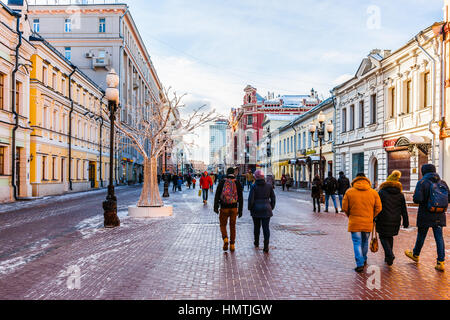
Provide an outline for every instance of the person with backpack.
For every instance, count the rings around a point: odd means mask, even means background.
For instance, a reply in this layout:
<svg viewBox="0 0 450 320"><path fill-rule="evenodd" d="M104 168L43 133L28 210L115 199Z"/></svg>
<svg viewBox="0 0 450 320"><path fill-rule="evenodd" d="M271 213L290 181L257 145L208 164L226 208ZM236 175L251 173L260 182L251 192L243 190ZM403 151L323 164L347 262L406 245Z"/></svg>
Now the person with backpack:
<svg viewBox="0 0 450 320"><path fill-rule="evenodd" d="M399 233L402 220L405 229L409 228L409 220L406 202L403 192L402 184L398 181L401 177L401 172L395 169L387 179L387 181L381 184L379 194L382 205L382 212L375 218L376 226L376 230L379 235L381 244L385 253L385 261L388 266L392 266L395 259L393 251L394 239Z"/></svg>
<svg viewBox="0 0 450 320"><path fill-rule="evenodd" d="M236 228L236 219L242 217L243 207L243 188L240 182L236 178L234 174L234 168L228 168L226 178L220 181L216 191L214 203L214 213L219 214L220 226L223 242L223 250L227 252L229 248L231 252L235 252ZM227 226L229 220L230 227L230 238L228 237Z"/></svg>
<svg viewBox="0 0 450 320"><path fill-rule="evenodd" d="M414 203L419 204L417 219L418 234L414 250L404 251L407 257L418 263L421 251L430 228L432 227L436 244L438 257L435 269L439 271L445 271L445 245L443 235L443 228L446 227L446 214L450 200L450 194L448 186L445 181L441 180L440 176L436 172L436 167L431 164L426 164L421 168L423 177L418 183L416 187L413 199Z"/></svg>
<svg viewBox="0 0 450 320"><path fill-rule="evenodd" d="M343 198L346 192L350 187L350 183L349 179L345 176L345 173L341 171L339 174L338 185L338 195L340 204L341 212L343 212L342 208L342 204Z"/></svg>
<svg viewBox="0 0 450 320"><path fill-rule="evenodd" d="M208 199L208 194L212 184L213 184L211 177L210 177L206 171L205 171L200 179L200 188L202 189L203 201L203 202L206 206Z"/></svg>
<svg viewBox="0 0 450 320"><path fill-rule="evenodd" d="M370 180L366 177L364 173L359 173L352 183L352 187L346 193L343 200L343 210L346 214L349 220L348 225L348 230L351 234L354 249L354 253L357 267L355 269L356 272L361 273L363 272L367 263L367 256L369 245L369 238L374 226L374 220L382 210L382 203L379 195L372 187Z"/></svg>
<svg viewBox="0 0 450 320"><path fill-rule="evenodd" d="M339 212L337 206L336 196L336 192L338 187L338 183L336 179L333 176L332 172L331 171L328 173L328 177L324 180L324 186L323 186L325 193L325 207L326 207L324 212L328 212L329 206L329 198L331 197L333 201L334 207L337 214Z"/></svg>
<svg viewBox="0 0 450 320"><path fill-rule="evenodd" d="M311 196L313 200L314 212L316 212L316 202L317 204L317 210L320 214L321 208L322 186L321 180L318 175L316 175L312 183L312 191Z"/></svg>
<svg viewBox="0 0 450 320"><path fill-rule="evenodd" d="M254 244L257 249L259 247L260 231L262 225L264 240L264 247L263 251L267 253L269 252L270 230L269 228L270 220L273 215L273 211L275 207L276 201L275 193L271 184L266 183L263 172L259 170L255 172L255 183L251 188L248 200L248 209L251 213L254 224Z"/></svg>

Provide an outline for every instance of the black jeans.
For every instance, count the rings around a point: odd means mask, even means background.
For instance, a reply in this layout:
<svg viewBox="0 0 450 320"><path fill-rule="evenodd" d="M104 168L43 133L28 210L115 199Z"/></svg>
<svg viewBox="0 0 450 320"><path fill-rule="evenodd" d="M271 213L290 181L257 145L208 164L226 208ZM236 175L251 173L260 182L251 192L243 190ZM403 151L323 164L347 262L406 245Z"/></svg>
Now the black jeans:
<svg viewBox="0 0 450 320"><path fill-rule="evenodd" d="M253 216L254 226L254 232L255 242L259 244L260 233L261 225L263 230L264 240L265 242L269 242L270 238L270 231L269 227L270 221L271 218L254 218Z"/></svg>
<svg viewBox="0 0 450 320"><path fill-rule="evenodd" d="M317 208L318 212L320 212L321 206L320 202L320 198L313 198L314 211L316 211L316 202L317 204Z"/></svg>
<svg viewBox="0 0 450 320"><path fill-rule="evenodd" d="M394 238L392 237L384 237L380 236L380 241L383 247L385 254L385 259L388 260L393 260L395 257L393 252L393 248Z"/></svg>

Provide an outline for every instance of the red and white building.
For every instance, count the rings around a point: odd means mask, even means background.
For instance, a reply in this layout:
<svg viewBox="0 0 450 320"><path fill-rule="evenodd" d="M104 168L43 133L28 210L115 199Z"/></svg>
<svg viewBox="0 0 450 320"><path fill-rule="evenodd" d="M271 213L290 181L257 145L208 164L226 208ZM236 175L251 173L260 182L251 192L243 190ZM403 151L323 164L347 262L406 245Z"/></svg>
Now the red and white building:
<svg viewBox="0 0 450 320"><path fill-rule="evenodd" d="M273 93L268 93L267 97L263 97L257 93L257 89L249 85L244 90L243 104L240 108L231 110L229 122L231 128L228 139L228 163L240 168L240 173L245 173L249 170L255 170L258 162L257 155L258 146L260 141L263 137L263 124L265 115L269 114L288 115L300 115L310 110L321 102L317 95L317 91L312 90L310 95L283 95L275 97Z"/></svg>

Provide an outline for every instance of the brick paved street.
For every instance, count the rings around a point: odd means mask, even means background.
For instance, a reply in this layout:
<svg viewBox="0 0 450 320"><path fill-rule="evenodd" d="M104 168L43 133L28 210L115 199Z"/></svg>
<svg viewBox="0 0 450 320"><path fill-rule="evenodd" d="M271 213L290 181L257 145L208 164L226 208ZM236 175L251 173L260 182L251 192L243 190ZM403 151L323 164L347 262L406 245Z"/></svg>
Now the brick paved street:
<svg viewBox="0 0 450 320"><path fill-rule="evenodd" d="M403 230L395 243L396 262L392 268L385 266L382 252L369 255L369 264L381 266L381 290L370 290L365 287L369 275L355 274L351 239L346 227L347 218L342 215L312 213L307 194L299 192L284 193L277 191L278 201L271 227L272 231L271 250L269 256L253 247L252 224L248 211L244 210L244 216L238 223L236 253L223 253L217 215L212 212L211 203L205 208L196 191L188 190L171 196L169 203L174 205L174 216L168 219L147 220L126 218L126 208L137 201L140 190L136 187L123 187L117 189L122 226L114 230L102 229L102 202L105 197L105 191L51 198L32 202L0 206L0 299L310 299L450 299L450 287L448 273L434 271L435 247L431 232L418 267L403 255L404 249L413 247L416 229ZM67 290L68 267L77 265L81 271L81 289ZM446 246L450 249L450 232L446 230ZM415 226L414 214L411 214L412 225Z"/></svg>

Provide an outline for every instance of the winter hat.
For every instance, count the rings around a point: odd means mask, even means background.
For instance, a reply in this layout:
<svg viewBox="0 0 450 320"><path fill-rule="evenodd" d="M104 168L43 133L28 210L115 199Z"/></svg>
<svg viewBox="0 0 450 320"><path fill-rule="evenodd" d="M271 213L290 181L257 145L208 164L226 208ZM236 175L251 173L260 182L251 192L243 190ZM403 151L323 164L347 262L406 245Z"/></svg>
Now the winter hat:
<svg viewBox="0 0 450 320"><path fill-rule="evenodd" d="M227 169L227 175L234 175L235 171L235 169L230 167L230 168Z"/></svg>
<svg viewBox="0 0 450 320"><path fill-rule="evenodd" d="M426 164L422 166L422 174L425 175L429 173L436 173L436 167L432 164Z"/></svg>
<svg viewBox="0 0 450 320"><path fill-rule="evenodd" d="M257 170L254 174L255 178L258 180L264 179L264 177L265 177L263 172L261 170Z"/></svg>
<svg viewBox="0 0 450 320"><path fill-rule="evenodd" d="M391 175L387 178L387 181L394 182L399 182L400 179L402 175L400 171L396 170L394 170Z"/></svg>

